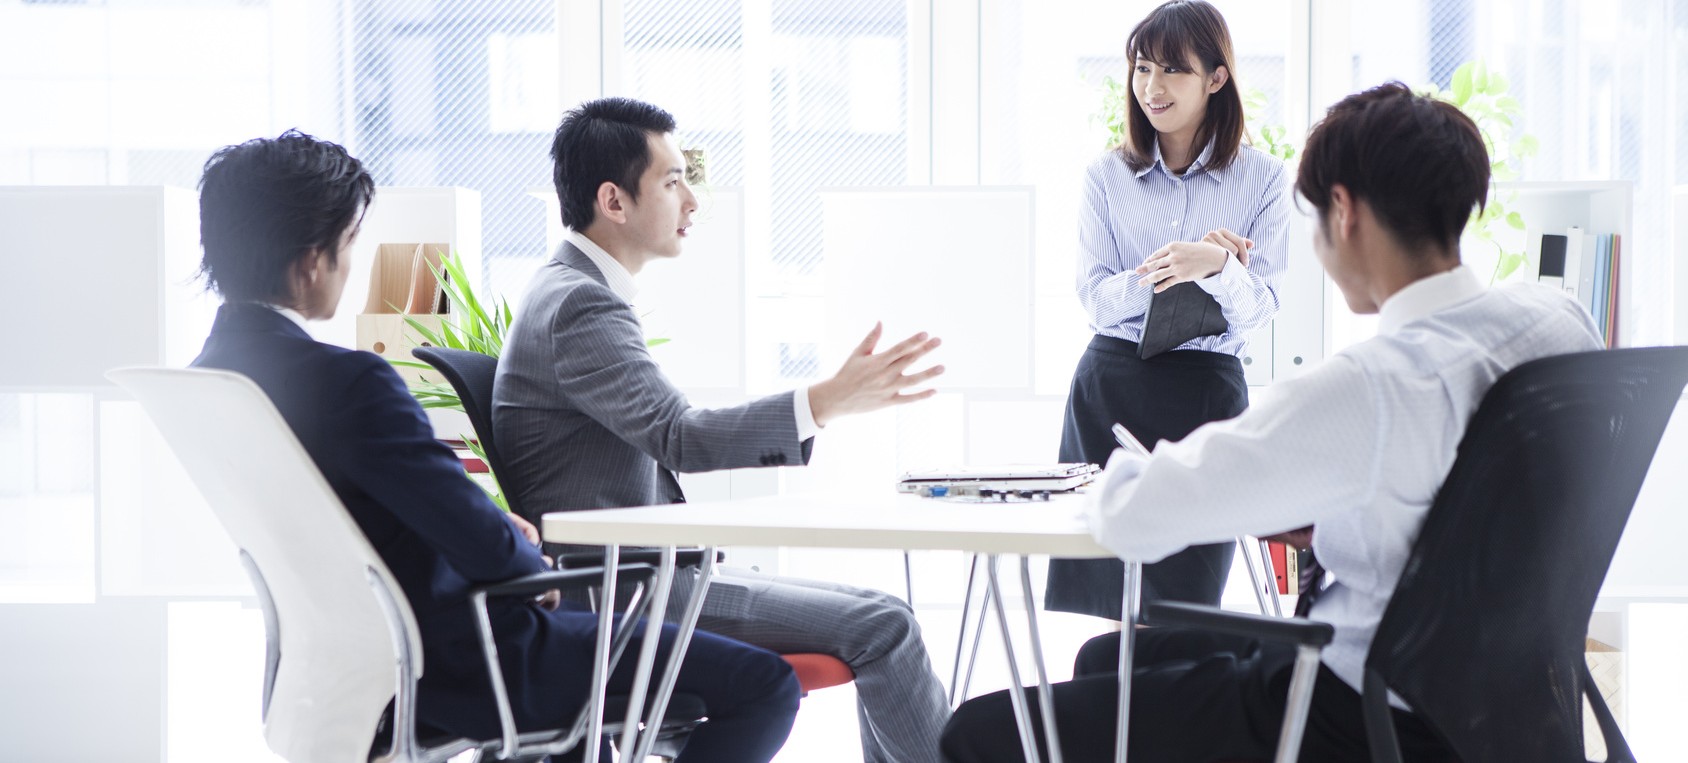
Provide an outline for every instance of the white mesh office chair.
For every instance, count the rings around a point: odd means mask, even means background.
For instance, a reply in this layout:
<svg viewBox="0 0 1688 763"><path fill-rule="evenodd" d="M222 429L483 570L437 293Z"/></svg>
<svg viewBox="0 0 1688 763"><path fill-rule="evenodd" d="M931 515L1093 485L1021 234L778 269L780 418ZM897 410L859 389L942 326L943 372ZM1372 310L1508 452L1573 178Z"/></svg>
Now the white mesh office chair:
<svg viewBox="0 0 1688 763"><path fill-rule="evenodd" d="M134 395L151 417L238 547L265 610L267 651L263 714L268 747L289 761L332 763L441 761L473 749L480 756L510 749L509 759L563 751L599 734L606 656L613 665L635 629L621 628L612 645L601 629L594 696L571 729L517 734L505 699L489 628L483 627L483 641L506 733L496 740L448 739L424 747L416 738L414 706L417 679L424 673L420 637L413 613L397 583L262 390L246 377L227 371L137 368L113 370L108 377ZM602 569L537 574L476 590L477 597L535 594L548 589L614 581ZM626 565L613 570L623 580L651 577L650 565ZM675 697L674 712L702 714L693 697ZM390 738L376 739L389 703L392 707Z"/></svg>

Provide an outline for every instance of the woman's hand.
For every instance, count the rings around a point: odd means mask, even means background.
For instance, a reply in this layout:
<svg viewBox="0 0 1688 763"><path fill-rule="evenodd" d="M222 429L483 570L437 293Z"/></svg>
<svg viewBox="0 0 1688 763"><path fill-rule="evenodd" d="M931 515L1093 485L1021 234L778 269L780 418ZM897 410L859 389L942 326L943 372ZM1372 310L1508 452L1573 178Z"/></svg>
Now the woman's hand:
<svg viewBox="0 0 1688 763"><path fill-rule="evenodd" d="M1135 272L1141 276L1140 285L1147 286L1153 285L1155 293L1160 293L1178 283L1206 278L1218 273L1231 255L1231 250L1205 239L1197 242L1172 242L1151 254Z"/></svg>
<svg viewBox="0 0 1688 763"><path fill-rule="evenodd" d="M1226 249L1237 257L1240 264L1246 267L1249 262L1249 250L1255 246L1253 241L1226 229L1220 228L1209 232L1201 241L1215 244Z"/></svg>

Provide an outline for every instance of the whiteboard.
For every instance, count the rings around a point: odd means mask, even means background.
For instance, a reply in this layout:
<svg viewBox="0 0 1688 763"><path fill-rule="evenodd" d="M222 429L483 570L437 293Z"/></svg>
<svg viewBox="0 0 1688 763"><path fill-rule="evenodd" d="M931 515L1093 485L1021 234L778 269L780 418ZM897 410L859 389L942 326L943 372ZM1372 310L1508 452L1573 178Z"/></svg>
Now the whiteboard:
<svg viewBox="0 0 1688 763"><path fill-rule="evenodd" d="M820 192L823 222L825 343L821 360L824 369L834 367L880 319L886 324L882 348L921 330L943 338L943 345L914 369L941 362L947 371L934 382L940 390L981 389L1032 391L1033 191L1030 187L965 187L828 189Z"/></svg>
<svg viewBox="0 0 1688 763"><path fill-rule="evenodd" d="M0 388L19 390L108 386L102 374L114 366L184 364L196 354L207 333L217 300L203 293L194 278L199 262L196 195L185 189L150 186L59 187L0 187L0 228L6 235L0 258L11 286L9 313L18 318L19 341L12 343L6 363L0 365Z"/></svg>

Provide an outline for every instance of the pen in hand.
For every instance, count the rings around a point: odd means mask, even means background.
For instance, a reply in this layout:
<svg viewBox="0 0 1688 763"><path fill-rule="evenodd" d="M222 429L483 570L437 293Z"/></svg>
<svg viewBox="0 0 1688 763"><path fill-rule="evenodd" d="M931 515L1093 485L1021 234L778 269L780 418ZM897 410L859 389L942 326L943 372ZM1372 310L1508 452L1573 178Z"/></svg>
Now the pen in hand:
<svg viewBox="0 0 1688 763"><path fill-rule="evenodd" d="M1150 457L1150 451L1121 424L1116 423L1111 427L1116 440L1122 448L1136 455L1146 458Z"/></svg>

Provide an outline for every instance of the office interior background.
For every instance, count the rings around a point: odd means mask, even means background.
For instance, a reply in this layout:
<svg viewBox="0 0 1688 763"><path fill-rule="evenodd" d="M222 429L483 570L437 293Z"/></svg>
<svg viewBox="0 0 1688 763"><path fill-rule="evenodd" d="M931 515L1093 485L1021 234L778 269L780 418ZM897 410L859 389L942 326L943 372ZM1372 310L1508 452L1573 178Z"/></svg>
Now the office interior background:
<svg viewBox="0 0 1688 763"><path fill-rule="evenodd" d="M449 242L477 266L481 292L514 300L560 236L547 158L552 131L566 107L605 94L659 103L678 118L682 145L706 150L707 181L695 239L681 259L648 267L638 307L665 368L698 404L728 403L825 378L853 339L883 317L890 335L928 329L945 337L946 374L933 401L829 426L810 467L688 476L694 498L890 485L899 471L926 465L1053 460L1067 382L1089 332L1073 291L1079 181L1085 164L1104 149L1103 81L1125 78L1124 35L1156 2L1132 0L0 0L0 219L66 239L125 224L102 213L116 187L147 187L165 211L164 233L130 246L0 249L7 277L8 347L35 348L0 364L0 760L200 761L268 759L258 731L263 623L230 545L137 406L92 374L54 366L108 367L135 359L121 326L137 318L156 323L144 360L182 365L198 350L213 302L191 284L196 235L192 188L214 148L295 127L345 145L372 169L384 198L418 200L418 226L450 220ZM1214 0L1231 23L1241 87L1256 92L1255 128L1274 127L1294 146L1327 106L1346 94L1390 79L1445 88L1468 60L1501 74L1518 110L1506 146L1528 136L1539 148L1499 193L1528 227L1500 232L1499 249L1527 249L1530 237L1572 226L1623 236L1618 334L1621 345L1688 344L1688 0ZM1687 570L1677 559L1688 530L1688 424L1672 424L1590 625L1592 635L1619 650L1618 701L1631 744L1644 759L1681 759L1688 747ZM1374 323L1351 315L1311 258L1309 222L1296 215L1280 319L1253 337L1246 370L1256 396L1372 333ZM730 563L905 592L899 554L736 549ZM948 680L967 562L957 553L913 555L913 592L940 675ZM783 760L847 760L857 732L847 686L811 695ZM317 336L351 346L376 234L415 242L398 210L360 241L346 303ZM1051 615L1045 640L1057 678L1101 621ZM51 186L82 199L57 219L7 217L5 207ZM1467 259L1485 277L1494 270L1497 245L1470 238ZM973 693L1003 688L1008 678L982 657ZM1234 585L1227 604L1251 609L1252 595Z"/></svg>

